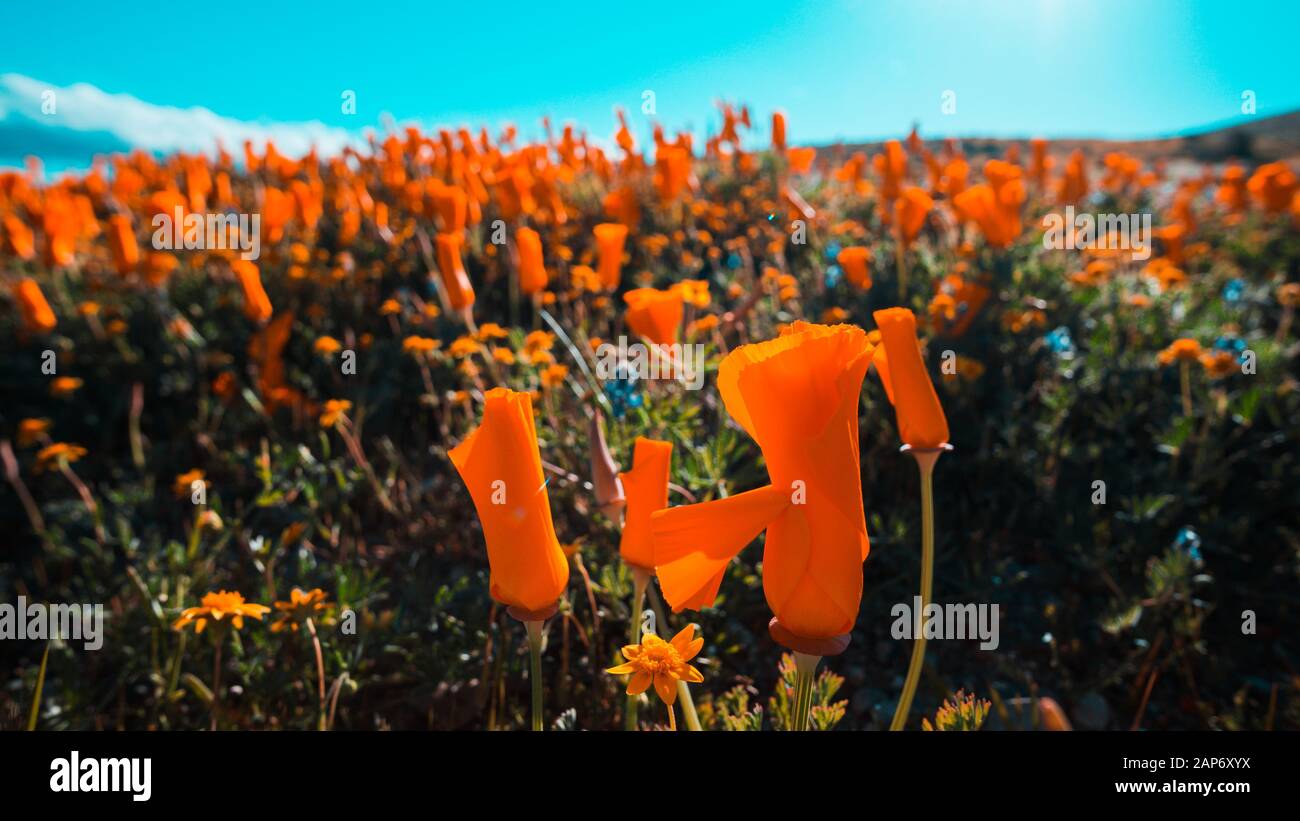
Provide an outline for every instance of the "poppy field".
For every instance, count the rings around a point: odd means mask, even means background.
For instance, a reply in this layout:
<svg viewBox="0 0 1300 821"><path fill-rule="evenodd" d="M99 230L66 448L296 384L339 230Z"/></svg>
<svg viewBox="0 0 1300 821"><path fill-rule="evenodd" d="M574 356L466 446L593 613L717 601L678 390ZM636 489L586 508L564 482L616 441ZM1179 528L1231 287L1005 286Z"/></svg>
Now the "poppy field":
<svg viewBox="0 0 1300 821"><path fill-rule="evenodd" d="M1147 156L1029 139L964 143L916 133L872 145L801 145L787 140L785 115L720 101L711 133L667 132L619 111L608 140L547 121L538 140L501 130L395 128L340 152L289 156L270 143L218 147L210 154L126 152L50 180L31 169L0 172L0 603L26 602L0 613L0 658L0 725L51 730L1251 730L1300 729L1300 381L1300 183L1287 160ZM75 603L103 623L92 638L53 635L55 606Z"/></svg>

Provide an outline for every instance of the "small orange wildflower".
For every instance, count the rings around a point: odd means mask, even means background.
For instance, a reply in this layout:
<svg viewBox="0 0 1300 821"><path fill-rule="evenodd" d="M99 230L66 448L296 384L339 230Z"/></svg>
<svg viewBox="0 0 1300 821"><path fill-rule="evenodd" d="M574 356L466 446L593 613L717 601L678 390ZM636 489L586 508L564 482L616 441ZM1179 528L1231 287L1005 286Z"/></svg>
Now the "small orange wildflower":
<svg viewBox="0 0 1300 821"><path fill-rule="evenodd" d="M326 603L327 595L319 587L306 592L296 587L291 592L290 601L274 601L274 608L282 613L270 626L271 632L278 632L287 629L297 632L300 625L328 610L330 605Z"/></svg>
<svg viewBox="0 0 1300 821"><path fill-rule="evenodd" d="M207 593L201 601L201 606L185 609L172 626L174 630L182 630L193 623L196 634L204 631L210 621L220 625L227 622L237 630L242 628L245 615L258 620L272 609L264 605L246 602L240 593L221 591Z"/></svg>
<svg viewBox="0 0 1300 821"><path fill-rule="evenodd" d="M694 637L694 625L688 625L668 642L651 633L644 635L640 644L627 645L621 649L626 663L606 669L607 673L614 675L630 674L627 695L640 695L653 685L663 703L672 706L677 698L677 682L699 683L703 681L702 673L689 663L702 649L703 639Z"/></svg>
<svg viewBox="0 0 1300 821"><path fill-rule="evenodd" d="M1198 360L1202 353L1202 348L1198 341L1188 338L1181 338L1176 340L1158 354L1160 364L1167 365L1177 362L1187 361L1189 362Z"/></svg>
<svg viewBox="0 0 1300 821"><path fill-rule="evenodd" d="M86 449L78 445L63 443L53 443L41 449L37 454L36 471L41 473L53 464L58 467L77 461L87 453Z"/></svg>
<svg viewBox="0 0 1300 821"><path fill-rule="evenodd" d="M330 428L334 427L346 418L345 414L352 407L352 403L347 400L330 399L326 401L324 410L319 417L319 422L322 427Z"/></svg>

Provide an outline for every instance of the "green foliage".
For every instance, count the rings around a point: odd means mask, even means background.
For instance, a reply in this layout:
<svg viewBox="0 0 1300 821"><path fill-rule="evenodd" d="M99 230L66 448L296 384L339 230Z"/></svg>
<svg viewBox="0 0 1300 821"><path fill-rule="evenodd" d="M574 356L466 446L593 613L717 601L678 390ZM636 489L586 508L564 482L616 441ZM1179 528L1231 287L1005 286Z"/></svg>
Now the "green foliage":
<svg viewBox="0 0 1300 821"><path fill-rule="evenodd" d="M847 704L845 700L833 701L844 682L842 677L823 667L814 680L810 713L810 730L832 730L845 716ZM780 677L776 685L773 696L769 699L768 708L773 728L777 730L787 730L791 727L796 675L795 657L789 653L783 653L778 668Z"/></svg>
<svg viewBox="0 0 1300 821"><path fill-rule="evenodd" d="M933 725L926 717L922 719L922 731L977 731L983 726L992 703L988 700L978 699L972 694L967 694L959 689L955 695L945 700L936 713Z"/></svg>

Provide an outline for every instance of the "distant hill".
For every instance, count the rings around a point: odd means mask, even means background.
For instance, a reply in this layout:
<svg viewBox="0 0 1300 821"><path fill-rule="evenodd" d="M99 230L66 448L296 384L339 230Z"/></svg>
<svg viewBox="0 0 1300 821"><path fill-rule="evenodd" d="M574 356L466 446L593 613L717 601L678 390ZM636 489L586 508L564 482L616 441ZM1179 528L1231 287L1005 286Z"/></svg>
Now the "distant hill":
<svg viewBox="0 0 1300 821"><path fill-rule="evenodd" d="M1200 162L1221 162L1234 158L1251 165L1279 160L1300 161L1300 110L1224 127L1213 127L1184 135L1148 140L1056 139L1051 141L1053 154L1080 149L1087 155L1096 156L1112 151L1123 151L1146 161L1158 159L1188 159ZM1024 157L1028 155L1028 139L983 138L975 137L958 140L968 156L1002 155L1012 143L1021 144ZM881 142L827 146L831 153L841 152L847 155L855 151L875 152L881 148ZM943 141L926 139L926 145L936 151Z"/></svg>

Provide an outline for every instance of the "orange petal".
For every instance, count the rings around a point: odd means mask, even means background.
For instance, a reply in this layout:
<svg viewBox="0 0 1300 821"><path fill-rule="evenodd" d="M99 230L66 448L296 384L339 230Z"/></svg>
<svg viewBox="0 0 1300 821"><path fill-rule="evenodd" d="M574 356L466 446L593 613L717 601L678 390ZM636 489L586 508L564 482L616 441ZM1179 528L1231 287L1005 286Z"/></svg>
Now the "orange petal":
<svg viewBox="0 0 1300 821"><path fill-rule="evenodd" d="M728 563L790 504L790 494L769 485L745 493L704 503L666 509L652 514L651 520L655 552L655 566L665 598L676 612L684 608L698 609L712 604Z"/></svg>
<svg viewBox="0 0 1300 821"><path fill-rule="evenodd" d="M654 567L654 552L650 521L651 513L668 507L668 484L672 451L672 443L639 437L635 441L633 468L620 475L627 502L625 521L620 544L620 553L625 562L639 567L650 568Z"/></svg>

